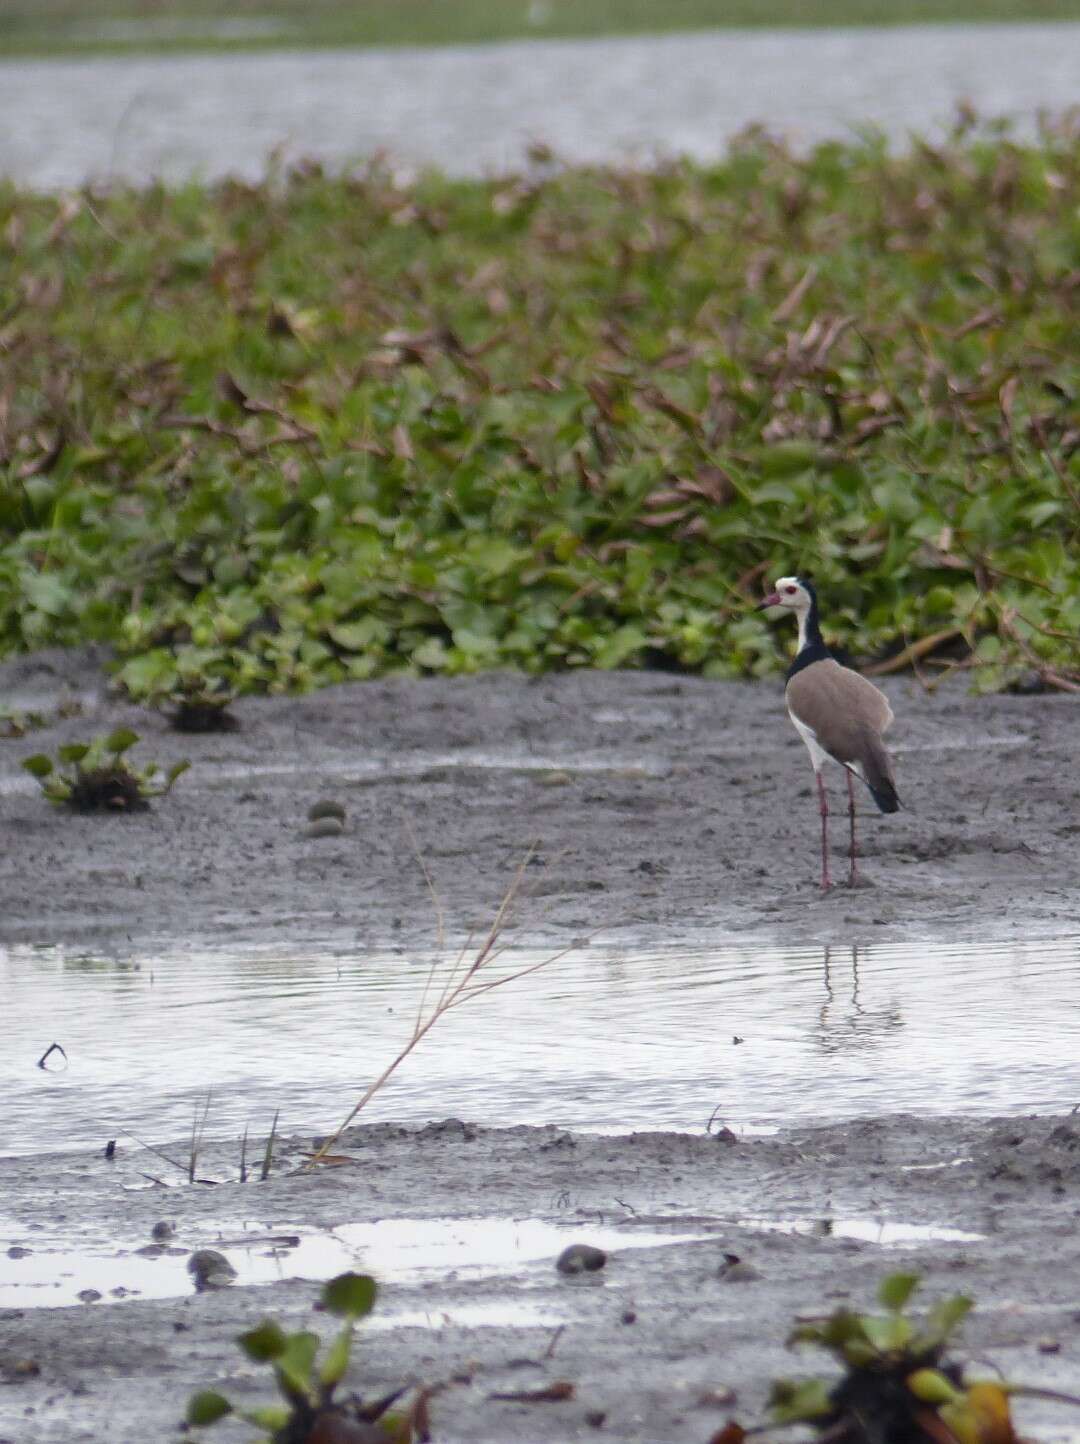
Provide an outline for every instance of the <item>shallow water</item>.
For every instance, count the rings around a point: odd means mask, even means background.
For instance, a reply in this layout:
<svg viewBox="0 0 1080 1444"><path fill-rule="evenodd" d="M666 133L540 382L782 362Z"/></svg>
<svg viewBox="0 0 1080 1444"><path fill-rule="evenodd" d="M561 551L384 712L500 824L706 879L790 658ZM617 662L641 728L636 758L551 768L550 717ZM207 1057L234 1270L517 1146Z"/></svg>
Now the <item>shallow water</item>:
<svg viewBox="0 0 1080 1444"><path fill-rule="evenodd" d="M984 115L1013 117L1029 131L1039 110L1059 111L1074 105L1080 62L1080 23L741 31L409 49L320 51L3 62L0 66L0 174L40 188L72 187L91 181L262 175L272 149L340 166L382 151L402 162L473 174L519 166L531 141L544 140L568 161L623 162L679 153L707 159L721 155L734 135L758 122L802 145L874 125L900 143L913 131L932 132L950 121L959 100L969 101Z"/></svg>
<svg viewBox="0 0 1080 1444"><path fill-rule="evenodd" d="M0 1240L15 1240L20 1256L6 1258L0 1288L0 1308L65 1306L80 1303L79 1292L92 1288L105 1303L133 1296L148 1298L178 1297L195 1291L187 1261L192 1249L211 1247L223 1254L236 1272L235 1284L258 1284L293 1278L324 1281L340 1271L377 1268L380 1280L414 1284L445 1280L450 1269L456 1279L481 1279L541 1265L547 1269L568 1243L584 1241L605 1249L652 1247L703 1236L701 1229L630 1229L568 1221L564 1226L539 1219L496 1216L439 1220L402 1218L343 1224L329 1230L273 1228L254 1222L241 1229L204 1226L197 1235L149 1251L140 1241L125 1248L103 1240L96 1246L48 1239L0 1224ZM491 1304L492 1322L525 1324L548 1322L520 1296ZM399 1327L414 1321L414 1312L382 1312L385 1326ZM456 1308L453 1320L469 1323ZM429 1325L430 1315L423 1314L416 1321Z"/></svg>
<svg viewBox="0 0 1080 1444"><path fill-rule="evenodd" d="M1051 942L782 949L758 946L636 951L588 945L445 1016L373 1100L363 1117L417 1123L452 1115L484 1124L550 1123L593 1130L703 1129L710 1117L738 1131L901 1111L939 1114L1059 1111L1080 1101L1080 1012L1075 1005L1080 939ZM402 952L335 954L282 946L247 955L213 953L106 956L52 947L0 949L0 1090L0 1155L100 1147L109 1139L183 1139L205 1107L207 1137L235 1137L249 1129L249 1160L258 1155L277 1109L280 1129L330 1130L408 1038L426 988L429 1004L446 977L426 958ZM508 950L494 965L507 971L538 962L544 954ZM36 1064L53 1041L66 1053Z"/></svg>

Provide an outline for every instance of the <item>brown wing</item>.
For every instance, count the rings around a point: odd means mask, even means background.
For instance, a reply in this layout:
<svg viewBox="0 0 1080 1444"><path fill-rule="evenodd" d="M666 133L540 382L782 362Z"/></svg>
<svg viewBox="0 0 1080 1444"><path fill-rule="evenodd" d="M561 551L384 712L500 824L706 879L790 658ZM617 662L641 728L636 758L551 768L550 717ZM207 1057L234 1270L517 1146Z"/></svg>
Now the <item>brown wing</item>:
<svg viewBox="0 0 1080 1444"><path fill-rule="evenodd" d="M866 679L830 658L811 664L798 672L788 683L785 696L792 715L812 732L821 748L839 762L856 767L862 774L883 810L895 810L896 796L892 766L881 737L893 720L892 710L884 694Z"/></svg>

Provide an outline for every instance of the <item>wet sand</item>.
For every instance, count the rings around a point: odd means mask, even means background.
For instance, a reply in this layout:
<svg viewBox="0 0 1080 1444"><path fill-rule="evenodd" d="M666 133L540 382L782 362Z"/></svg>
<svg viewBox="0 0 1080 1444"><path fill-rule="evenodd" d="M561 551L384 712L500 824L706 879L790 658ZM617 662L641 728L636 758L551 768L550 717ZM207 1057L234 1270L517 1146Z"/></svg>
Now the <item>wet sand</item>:
<svg viewBox="0 0 1080 1444"><path fill-rule="evenodd" d="M779 684L725 684L653 674L576 674L533 680L501 674L452 681L395 679L298 698L248 699L236 705L243 729L221 737L177 737L162 720L106 700L92 656L54 653L7 662L0 671L4 705L47 709L75 694L86 712L0 746L0 941L78 944L199 939L249 947L272 935L431 946L435 912L413 845L425 859L454 934L488 922L527 848L537 849L514 936L521 944L559 942L602 928L608 938L862 941L1069 935L1079 930L1080 882L1072 842L1079 828L1075 742L1080 700L1056 695L975 699L955 688L930 697L909 680L890 681L901 815L863 814L866 885L821 896L816 886L818 820L804 748L786 721ZM4 1160L3 1248L139 1247L160 1219L176 1222L176 1248L200 1247L249 1223L285 1231L382 1218L521 1217L568 1225L567 1242L589 1242L590 1226L700 1232L694 1241L613 1251L600 1274L564 1279L548 1259L491 1273L387 1281L381 1311L415 1316L403 1328L370 1330L351 1378L366 1393L412 1378L454 1381L433 1405L438 1440L706 1440L732 1409L744 1422L760 1418L769 1379L814 1366L782 1350L794 1314L869 1301L878 1277L893 1267L923 1268L931 1295L964 1291L979 1301L965 1348L1026 1382L1075 1388L1080 1312L1076 1291L1080 1127L1075 1119L890 1118L785 1130L771 1137L657 1133L604 1137L546 1128L484 1129L482 1118L446 1123L444 1100L433 1097L429 1127L368 1126L348 1135L340 1151L353 1160L317 1176L298 1172L311 1137L286 1139L267 1183L236 1183L237 1143L208 1146L198 1172L218 1185L190 1187L160 1159L128 1142L110 1164L98 1152ZM236 1332L271 1310L292 1326L326 1324L311 1308L318 1284L293 1280L211 1294L0 1311L0 1439L36 1444L173 1439L189 1392L215 1384L251 1403L262 1388L231 1345ZM47 808L17 764L21 757L122 723L137 727L146 756L194 761L172 796L144 815L94 820ZM341 838L302 837L306 807L320 795L342 800L350 818ZM1027 1404L1020 1421L1044 1441L1077 1437L1069 1414ZM576 1387L564 1402L526 1405L488 1397L562 1379ZM975 1238L937 1237L885 1246L881 1223L956 1229ZM759 1275L737 1283L720 1278L724 1253L739 1254ZM844 818L837 816L835 871L844 876ZM725 1387L738 1393L731 1409L714 1401Z"/></svg>

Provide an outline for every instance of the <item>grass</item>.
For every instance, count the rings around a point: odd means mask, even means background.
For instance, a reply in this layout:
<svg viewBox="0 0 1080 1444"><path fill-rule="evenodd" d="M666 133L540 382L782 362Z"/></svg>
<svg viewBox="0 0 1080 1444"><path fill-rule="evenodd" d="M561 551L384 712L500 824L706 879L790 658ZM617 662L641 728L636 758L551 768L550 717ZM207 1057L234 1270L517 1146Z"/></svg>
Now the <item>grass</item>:
<svg viewBox="0 0 1080 1444"><path fill-rule="evenodd" d="M808 569L816 576L832 639L880 667L963 665L986 688L1034 675L1050 686L1076 687L1080 607L1080 425L1076 314L1080 291L1080 149L1075 128L1049 126L1027 146L963 117L950 140L892 156L876 138L824 145L802 159L752 133L715 167L674 164L648 172L562 168L538 151L526 173L492 182L403 177L381 163L337 177L305 164L264 182L45 196L0 187L0 653L98 639L120 648L130 689L145 694L176 664L238 690L294 690L397 671L456 674L485 668L660 667L723 676L761 676L779 668L792 638L751 611L770 575Z"/></svg>
<svg viewBox="0 0 1080 1444"><path fill-rule="evenodd" d="M731 26L794 26L947 22L1070 20L1080 19L1080 0L362 0L237 0L226 12L217 0L65 0L0 0L0 55L246 48L265 46L445 44L541 36L567 37L686 30Z"/></svg>

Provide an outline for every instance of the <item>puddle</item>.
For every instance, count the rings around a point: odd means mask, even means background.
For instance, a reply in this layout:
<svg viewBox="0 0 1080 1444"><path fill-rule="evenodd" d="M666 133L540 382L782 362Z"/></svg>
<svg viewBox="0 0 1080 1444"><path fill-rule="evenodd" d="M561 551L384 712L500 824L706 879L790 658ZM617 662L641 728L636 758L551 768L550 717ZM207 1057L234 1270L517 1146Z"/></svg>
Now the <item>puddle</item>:
<svg viewBox="0 0 1080 1444"><path fill-rule="evenodd" d="M195 1291L186 1261L194 1248L213 1248L222 1253L237 1272L236 1285L257 1285L288 1279L325 1280L346 1269L377 1270L380 1281L416 1285L489 1278L542 1267L547 1271L568 1242L585 1242L610 1250L651 1247L704 1236L700 1231L679 1230L677 1218L668 1231L574 1223L554 1224L536 1218L514 1219L498 1216L460 1219L392 1219L342 1225L324 1232L286 1226L269 1229L259 1223L217 1231L204 1226L198 1233L157 1246L43 1243L39 1233L0 1232L0 1250L31 1250L23 1257L6 1257L0 1288L0 1308L56 1307L88 1302L79 1295L94 1289L103 1304L124 1299L182 1297ZM384 1327L398 1327L442 1317L461 1324L549 1323L542 1310L516 1294L513 1299L442 1309L396 1311L380 1308L375 1318Z"/></svg>
<svg viewBox="0 0 1080 1444"><path fill-rule="evenodd" d="M883 945L860 949L732 947L631 950L588 946L444 1018L372 1102L365 1118L420 1123L452 1115L487 1124L552 1123L584 1130L703 1129L711 1114L737 1132L908 1110L930 1115L1046 1112L1071 1108L1080 1094L1080 1011L1075 1005L1080 943L1070 940L989 945ZM183 1139L210 1094L206 1137L235 1138L249 1128L249 1157L256 1155L278 1109L281 1129L334 1127L408 1036L429 979L431 959L398 952L263 951L105 955L55 948L0 949L0 1092L0 1155L99 1148L112 1137L129 1153L142 1140ZM497 964L512 970L541 960L541 953L510 949ZM66 1052L36 1066L53 1041ZM147 1153L147 1172L164 1166Z"/></svg>
<svg viewBox="0 0 1080 1444"><path fill-rule="evenodd" d="M800 1218L776 1220L757 1218L742 1218L736 1221L739 1227L766 1232L779 1232L796 1235L845 1238L886 1246L908 1246L941 1242L981 1242L986 1235L943 1226L913 1224L869 1218Z"/></svg>

